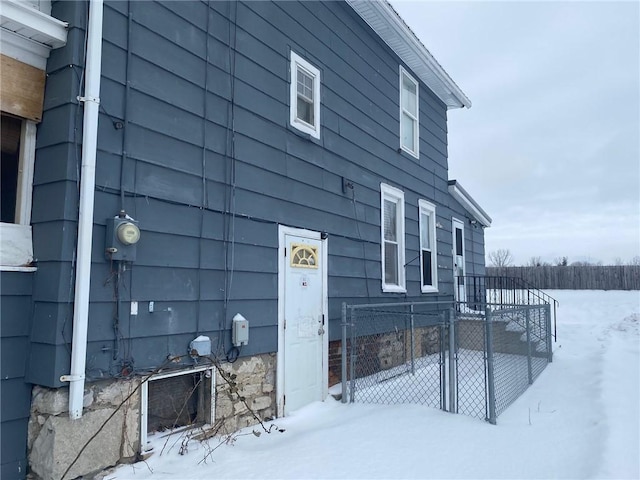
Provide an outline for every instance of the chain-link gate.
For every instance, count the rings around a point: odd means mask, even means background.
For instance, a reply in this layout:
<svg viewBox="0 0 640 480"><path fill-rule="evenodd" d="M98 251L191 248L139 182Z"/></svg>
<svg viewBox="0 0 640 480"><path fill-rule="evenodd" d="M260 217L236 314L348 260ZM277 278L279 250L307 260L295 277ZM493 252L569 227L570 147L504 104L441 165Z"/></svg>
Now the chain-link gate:
<svg viewBox="0 0 640 480"><path fill-rule="evenodd" d="M439 408L445 408L444 375L445 362L443 345L447 327L441 311L425 309L426 304L409 304L380 304L373 306L350 306L350 336L343 344L343 371L348 371L349 382L343 386L352 402L393 404L391 403L420 403Z"/></svg>
<svg viewBox="0 0 640 480"><path fill-rule="evenodd" d="M446 302L415 302L404 303L343 306L342 375L343 402L376 403L386 404L413 403L423 404L488 420L492 423L533 382L552 359L550 305L483 305Z"/></svg>

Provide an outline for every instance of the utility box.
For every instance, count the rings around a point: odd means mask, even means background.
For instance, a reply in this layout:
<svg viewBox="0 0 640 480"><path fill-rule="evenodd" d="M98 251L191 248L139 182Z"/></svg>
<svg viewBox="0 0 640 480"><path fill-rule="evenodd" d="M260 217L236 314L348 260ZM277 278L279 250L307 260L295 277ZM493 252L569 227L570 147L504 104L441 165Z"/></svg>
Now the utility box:
<svg viewBox="0 0 640 480"><path fill-rule="evenodd" d="M249 326L248 321L242 315L238 313L233 317L232 328L232 340L233 346L237 347L248 344L249 334Z"/></svg>
<svg viewBox="0 0 640 480"><path fill-rule="evenodd" d="M211 355L211 342L210 337L201 335L195 339L190 342L189 349L190 355L193 357L207 357Z"/></svg>
<svg viewBox="0 0 640 480"><path fill-rule="evenodd" d="M136 260L137 243L140 238L140 232L137 221L128 216L122 211L119 216L108 218L106 222L105 257L109 260L113 260L131 262Z"/></svg>

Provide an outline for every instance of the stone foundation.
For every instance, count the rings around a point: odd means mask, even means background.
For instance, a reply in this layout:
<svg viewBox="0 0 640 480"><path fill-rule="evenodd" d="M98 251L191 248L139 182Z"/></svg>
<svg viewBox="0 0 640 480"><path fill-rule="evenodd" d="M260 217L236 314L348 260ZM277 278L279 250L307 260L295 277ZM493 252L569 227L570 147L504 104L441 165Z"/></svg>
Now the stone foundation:
<svg viewBox="0 0 640 480"><path fill-rule="evenodd" d="M60 480L70 464L78 457L76 462L64 478L69 479L92 474L119 463L137 460L140 449L140 425L141 399L139 386L142 379L138 377L134 379L102 381L86 385L83 416L77 420L70 420L68 414L68 388L52 389L37 386L33 387L28 437L29 460L32 473L44 480ZM258 423L254 415L263 420L276 417L275 383L276 375L276 353L238 359L234 364L225 363L221 367L225 377L215 368L215 419L211 423L219 427L218 434L232 433L238 429ZM102 427L101 431L79 456L80 451L88 441ZM117 409L131 393L129 400Z"/></svg>
<svg viewBox="0 0 640 480"><path fill-rule="evenodd" d="M64 478L69 479L99 471L116 463L134 459L139 451L140 394L136 389L141 379L133 379L110 382L104 381L89 385L85 388L83 416L77 420L71 420L68 416L68 388L51 389L35 386L32 391L32 401L28 437L29 461L32 472L45 480L60 480L70 464L78 457L76 462ZM87 442L104 425L103 429L79 456L80 451ZM116 410L131 393L129 400Z"/></svg>
<svg viewBox="0 0 640 480"><path fill-rule="evenodd" d="M397 333L378 334L359 337L357 343L359 362L356 363L356 379L398 366L411 359L411 339L409 331L403 330ZM426 327L418 327L414 329L413 352L415 359L440 352L440 326L428 326ZM341 340L329 341L329 387L341 383L342 371L342 344ZM347 340L347 361L350 362L351 352L351 341ZM351 379L350 363L347 363L347 376Z"/></svg>
<svg viewBox="0 0 640 480"><path fill-rule="evenodd" d="M215 410L216 420L222 422L221 433L230 433L242 428L256 424L257 421L246 405L262 420L273 418L277 415L275 393L276 367L276 353L251 357L241 358L232 364L228 363L221 365L227 379L235 375L234 379L230 379L231 384L222 377L220 372L216 372L216 406ZM240 400L241 396L245 401ZM233 391L237 389L237 394Z"/></svg>

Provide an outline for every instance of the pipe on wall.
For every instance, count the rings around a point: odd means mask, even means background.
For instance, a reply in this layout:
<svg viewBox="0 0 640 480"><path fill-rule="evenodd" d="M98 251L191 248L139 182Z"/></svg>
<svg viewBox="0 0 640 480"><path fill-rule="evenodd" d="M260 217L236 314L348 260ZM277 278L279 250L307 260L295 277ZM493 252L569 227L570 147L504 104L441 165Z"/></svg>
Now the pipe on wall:
<svg viewBox="0 0 640 480"><path fill-rule="evenodd" d="M102 48L103 0L90 0L87 30L87 46L85 66L85 86L84 97L79 98L84 104L82 155L78 228L78 242L77 246L74 309L70 375L66 379L70 380L69 401L69 415L71 419L78 419L82 416L85 379L90 281L94 202L97 141Z"/></svg>

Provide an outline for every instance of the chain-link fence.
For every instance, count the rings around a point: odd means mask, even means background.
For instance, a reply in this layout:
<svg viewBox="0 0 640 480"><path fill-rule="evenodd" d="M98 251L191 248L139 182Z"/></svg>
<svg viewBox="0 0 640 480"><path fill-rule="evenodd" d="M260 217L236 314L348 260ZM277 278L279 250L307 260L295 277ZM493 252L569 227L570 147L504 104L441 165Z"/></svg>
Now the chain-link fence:
<svg viewBox="0 0 640 480"><path fill-rule="evenodd" d="M409 403L423 404L458 413L486 419L492 423L540 374L552 359L550 305L484 305L443 302L415 302L409 303L355 305L343 305L342 374L343 401L386 404Z"/></svg>
<svg viewBox="0 0 640 480"><path fill-rule="evenodd" d="M454 383L456 395L451 398L455 400L451 407L450 411L480 418L488 418L486 353L486 333L484 315L477 311L472 310L465 304L460 304L455 312L454 335L454 357L455 373L450 378L450 383Z"/></svg>
<svg viewBox="0 0 640 480"><path fill-rule="evenodd" d="M491 310L487 310L486 322L491 340L487 345L488 370L493 378L493 394L489 398L495 398L495 405L488 410L490 414L489 419L493 421L529 387L552 359L550 318L549 305L538 305L536 306L517 306Z"/></svg>
<svg viewBox="0 0 640 480"><path fill-rule="evenodd" d="M420 403L444 409L443 390L444 383L445 350L443 346L446 331L443 313L436 308L427 309L427 304L389 304L349 306L350 335L343 343L343 372L348 371L349 383L344 385L352 402L393 404L398 403Z"/></svg>

